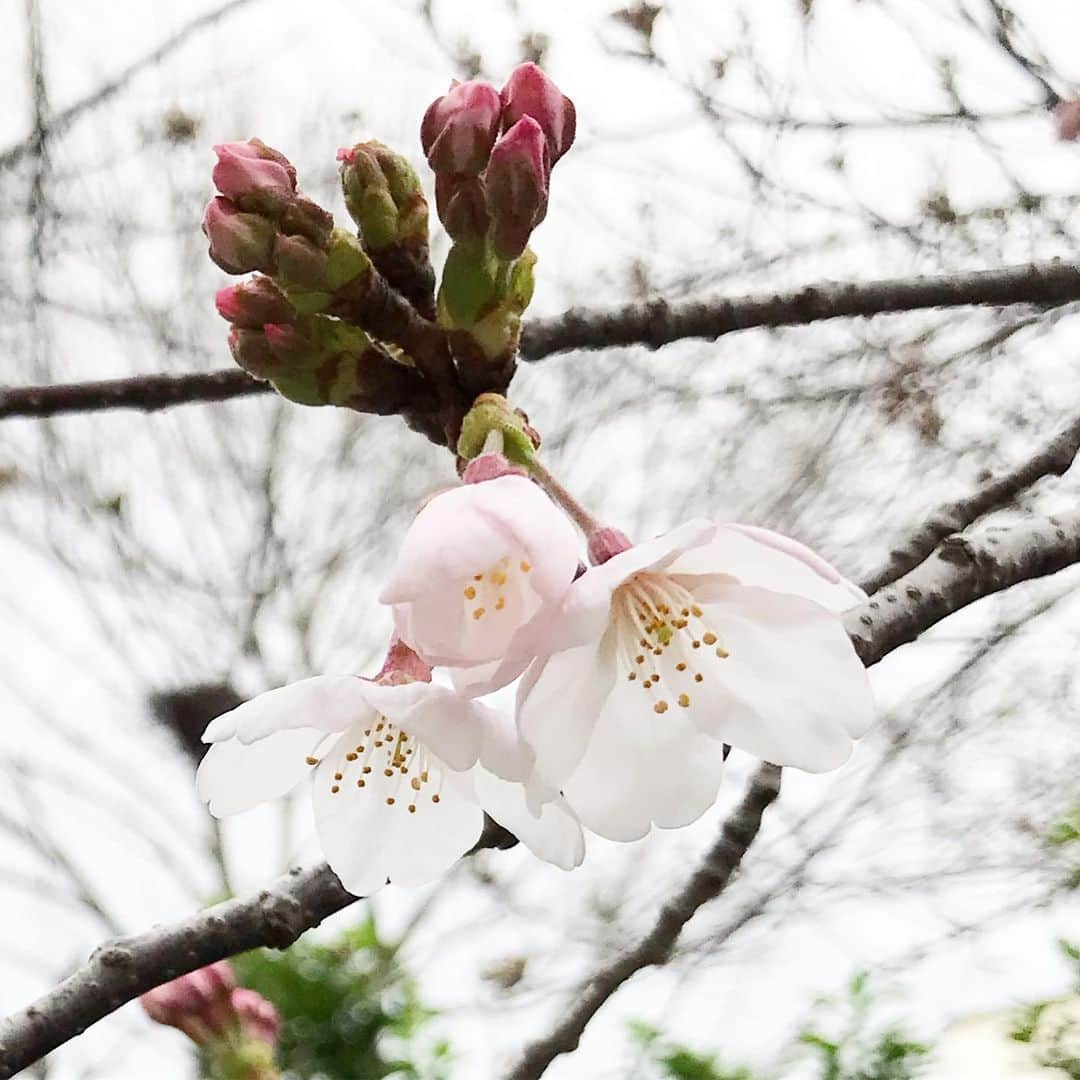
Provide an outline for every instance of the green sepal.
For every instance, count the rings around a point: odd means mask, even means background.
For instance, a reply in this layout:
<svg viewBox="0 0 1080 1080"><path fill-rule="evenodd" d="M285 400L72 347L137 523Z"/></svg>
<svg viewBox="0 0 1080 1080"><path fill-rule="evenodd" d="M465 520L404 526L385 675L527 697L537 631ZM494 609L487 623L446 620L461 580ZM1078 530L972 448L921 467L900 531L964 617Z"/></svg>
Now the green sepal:
<svg viewBox="0 0 1080 1080"><path fill-rule="evenodd" d="M526 429L524 419L513 410L505 398L500 395L488 393L479 396L463 420L457 447L458 456L466 460L471 460L482 453L489 432L500 431L503 437L503 454L512 463L528 467L534 458L536 450Z"/></svg>
<svg viewBox="0 0 1080 1080"><path fill-rule="evenodd" d="M335 228L331 234L325 284L328 290L335 291L357 278L370 272L372 264L359 239L343 229Z"/></svg>
<svg viewBox="0 0 1080 1080"><path fill-rule="evenodd" d="M438 298L438 312L440 324L451 329L470 329L497 302L499 295L499 279L501 266L483 241L464 240L456 242L451 248L445 263Z"/></svg>

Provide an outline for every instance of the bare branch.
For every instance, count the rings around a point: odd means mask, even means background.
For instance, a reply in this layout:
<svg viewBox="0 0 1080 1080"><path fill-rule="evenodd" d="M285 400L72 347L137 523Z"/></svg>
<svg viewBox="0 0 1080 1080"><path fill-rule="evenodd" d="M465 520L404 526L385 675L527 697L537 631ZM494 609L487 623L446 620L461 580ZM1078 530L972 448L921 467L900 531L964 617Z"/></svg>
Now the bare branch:
<svg viewBox="0 0 1080 1080"><path fill-rule="evenodd" d="M0 1028L0 1080L5 1080L148 989L178 975L257 946L288 947L307 929L354 901L325 864L311 871L290 873L254 897L226 901L181 922L118 941L99 949L86 965L32 1005L8 1018ZM1080 561L1080 509L1058 517L1034 518L1016 526L946 539L937 552L911 572L845 616L845 624L859 657L868 667L969 603L1022 582L1050 574ZM677 909L686 915L674 929L674 938L705 899L720 894L746 847L709 855L715 862L701 869L713 883L712 892L696 904ZM748 794L726 836L743 838L769 803L760 789L756 795ZM504 830L487 830L476 849L509 846L513 841ZM666 955L655 945L634 954L655 965ZM679 896L693 900L701 894L703 878L697 887L686 886ZM620 984L609 979L605 983L608 997ZM623 981L640 968L631 965ZM665 921L665 935L673 928Z"/></svg>
<svg viewBox="0 0 1080 1080"><path fill-rule="evenodd" d="M965 274L859 283L823 284L792 292L672 304L661 301L631 305L606 312L571 310L556 318L535 320L525 327L521 344L522 360L537 361L557 352L635 345L657 348L679 340L695 338L713 339L751 328L805 325L836 318L862 317L946 307L1028 305L1050 308L1080 299L1080 267L1063 263L1048 263ZM116 408L133 408L150 411L185 403L222 400L268 391L268 387L233 368L214 372L178 376L152 375L90 383L0 389L0 418L19 416L39 417Z"/></svg>
<svg viewBox="0 0 1080 1080"><path fill-rule="evenodd" d="M699 908L724 890L759 831L764 811L774 802L780 791L781 770L776 766L763 763L755 773L742 800L725 822L720 835L691 876L673 897L664 903L652 927L636 946L620 955L615 961L593 974L575 999L573 1006L550 1034L530 1045L517 1064L507 1075L507 1080L537 1080L558 1055L573 1051L590 1020L614 992L633 975L644 968L666 963L683 928Z"/></svg>
<svg viewBox="0 0 1080 1080"><path fill-rule="evenodd" d="M1080 419L1072 422L1045 445L1012 470L996 478L989 479L967 497L941 504L928 519L891 551L886 563L860 584L869 593L873 593L893 582L923 561L949 535L960 532L985 515L1006 505L1046 475L1062 475L1070 468L1080 450Z"/></svg>

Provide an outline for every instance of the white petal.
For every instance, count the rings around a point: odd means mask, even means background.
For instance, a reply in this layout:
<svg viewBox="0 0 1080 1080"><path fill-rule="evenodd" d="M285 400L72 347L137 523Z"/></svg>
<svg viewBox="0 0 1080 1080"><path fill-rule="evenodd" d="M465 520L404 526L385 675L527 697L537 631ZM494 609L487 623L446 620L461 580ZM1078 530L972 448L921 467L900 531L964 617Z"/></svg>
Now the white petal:
<svg viewBox="0 0 1080 1080"><path fill-rule="evenodd" d="M649 693L638 682L617 685L598 719L585 756L563 788L566 800L585 827L611 840L632 841L647 834L652 824L667 828L681 827L697 819L715 802L723 774L723 752L722 743L699 732L688 712L672 703L660 714L653 707L665 692Z"/></svg>
<svg viewBox="0 0 1080 1080"><path fill-rule="evenodd" d="M504 712L478 704L476 708L483 718L483 739L480 756L480 763L484 769L507 781L526 781L534 770L534 755L531 749L522 739L512 716Z"/></svg>
<svg viewBox="0 0 1080 1080"><path fill-rule="evenodd" d="M598 639L607 629L613 592L631 575L648 569L662 569L680 558L686 551L705 543L717 528L709 522L696 518L661 536L634 546L598 566L591 567L575 581L568 593L557 622L551 628L544 651L551 652L573 648Z"/></svg>
<svg viewBox="0 0 1080 1080"><path fill-rule="evenodd" d="M316 676L265 692L244 703L225 715L233 718L236 736L242 743L253 743L274 733L298 727L317 728L325 732L340 732L369 713L364 694L365 680L352 676Z"/></svg>
<svg viewBox="0 0 1080 1080"><path fill-rule="evenodd" d="M209 804L210 813L218 817L238 813L283 795L304 779L313 770L306 760L327 737L326 731L308 727L291 729L274 734L256 743L245 745L235 738L213 743L201 763L197 775L197 790L200 798Z"/></svg>
<svg viewBox="0 0 1080 1080"><path fill-rule="evenodd" d="M584 837L581 826L563 799L559 798L542 803L537 814L531 813L527 805L526 789L522 784L504 780L479 766L472 775L480 803L491 817L512 833L538 857L565 870L573 869L583 862L585 851Z"/></svg>
<svg viewBox="0 0 1080 1080"><path fill-rule="evenodd" d="M676 577L720 574L735 578L741 584L804 597L834 611L844 611L865 599L865 594L856 586L842 577L830 564L799 542L763 528L733 524L718 527L711 542L688 551L672 563L668 572ZM702 585L684 582L702 601Z"/></svg>
<svg viewBox="0 0 1080 1080"><path fill-rule="evenodd" d="M704 621L715 629L728 656L720 660L707 655L702 658L704 681L693 690L693 706L689 711L702 731L773 763L798 767L813 772L835 769L849 758L853 741L865 734L873 723L875 710L868 677L837 617L811 601L762 589L726 586L726 595L714 595L711 602L703 605Z"/></svg>
<svg viewBox="0 0 1080 1080"><path fill-rule="evenodd" d="M483 813L458 775L414 739L407 745L412 750L405 774L392 765L391 742L371 753L373 736L359 726L349 730L319 767L314 781L313 802L317 829L325 856L347 890L357 895L370 895L387 881L414 886L434 879L447 870L477 841L483 825ZM356 753L359 746L366 750L350 762L348 755Z"/></svg>
<svg viewBox="0 0 1080 1080"><path fill-rule="evenodd" d="M605 639L561 652L537 661L524 675L519 685L516 712L517 726L522 738L535 753L535 767L539 776L557 789L574 769L584 753L600 710L615 680L615 669L609 641Z"/></svg>
<svg viewBox="0 0 1080 1080"><path fill-rule="evenodd" d="M420 739L445 762L459 772L474 766L479 754L486 714L478 704L462 697L449 687L418 681L400 685L383 685L368 681L363 692L369 705L401 728Z"/></svg>

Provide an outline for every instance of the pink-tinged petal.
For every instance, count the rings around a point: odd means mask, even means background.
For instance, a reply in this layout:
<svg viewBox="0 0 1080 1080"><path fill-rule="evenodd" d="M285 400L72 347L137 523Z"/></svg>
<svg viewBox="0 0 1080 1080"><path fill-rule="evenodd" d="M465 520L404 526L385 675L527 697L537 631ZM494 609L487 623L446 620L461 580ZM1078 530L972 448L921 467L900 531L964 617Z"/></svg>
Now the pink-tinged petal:
<svg viewBox="0 0 1080 1080"><path fill-rule="evenodd" d="M608 626L612 595L620 585L635 573L664 569L687 552L707 542L715 531L715 525L702 519L695 519L651 540L636 545L610 558L599 566L590 567L572 586L565 599L558 622L552 628L545 651L549 652L576 647L599 639Z"/></svg>
<svg viewBox="0 0 1080 1080"><path fill-rule="evenodd" d="M245 744L254 743L272 734L293 728L314 728L328 733L343 731L352 724L370 715L371 709L365 696L365 681L353 676L315 676L265 692L234 709L236 739Z"/></svg>
<svg viewBox="0 0 1080 1080"><path fill-rule="evenodd" d="M312 770L308 759L316 756L321 743L327 739L327 733L314 727L296 727L272 735L248 746L233 738L214 742L200 764L197 775L197 789L200 799L207 803L211 814L220 817L242 812L283 795L305 779Z"/></svg>
<svg viewBox="0 0 1080 1080"><path fill-rule="evenodd" d="M724 770L722 743L700 732L688 712L672 700L661 714L654 706L668 694L663 688L650 694L637 683L618 682L602 708L585 755L562 789L567 802L585 827L611 840L630 841L646 835L653 824L666 828L682 827L694 821L715 803Z"/></svg>
<svg viewBox="0 0 1080 1080"><path fill-rule="evenodd" d="M854 741L867 732L875 720L875 707L868 677L837 617L811 601L764 589L732 585L702 604L704 623L714 628L725 656L717 662L707 656L699 663L703 681L689 690L693 704L687 712L702 731L764 760L817 773L837 768L849 758Z"/></svg>
<svg viewBox="0 0 1080 1080"><path fill-rule="evenodd" d="M375 731L358 726L349 730L319 767L314 781L313 804L318 834L326 859L349 891L361 896L376 892L388 880L401 885L417 885L432 881L451 867L476 841L483 827L483 814L462 778L423 745L412 739L406 774L390 766L389 750L377 756L369 755ZM357 754L359 745L366 751Z"/></svg>
<svg viewBox="0 0 1080 1080"><path fill-rule="evenodd" d="M430 664L454 667L485 665L506 660L516 663L530 643L534 620L548 618L568 589L578 565L578 541L570 523L532 482L519 476L507 476L441 493L425 505L408 531L390 582L379 599L393 606L398 635ZM520 639L516 635L530 628Z"/></svg>
<svg viewBox="0 0 1080 1080"><path fill-rule="evenodd" d="M576 130L576 111L573 103L537 65L531 62L519 65L512 73L501 93L504 129L512 128L524 115L533 118L542 128L549 148L552 165L565 154L573 142Z"/></svg>
<svg viewBox="0 0 1080 1080"><path fill-rule="evenodd" d="M548 186L551 163L545 138L540 125L529 116L524 116L495 144L484 178L488 208L492 223L492 245L500 259L509 260L519 257L525 249L532 231L545 217L548 203Z"/></svg>
<svg viewBox="0 0 1080 1080"><path fill-rule="evenodd" d="M479 767L473 775L477 796L484 809L494 820L507 829L536 856L567 871L580 865L584 858L585 844L581 826L565 801L557 796L541 804L536 815L528 808L525 785L505 780Z"/></svg>
<svg viewBox="0 0 1080 1080"><path fill-rule="evenodd" d="M522 738L534 753L536 774L556 790L576 767L584 754L600 711L615 681L616 671L611 642L606 638L539 659L526 672L519 684L516 711L516 723Z"/></svg>
<svg viewBox="0 0 1080 1080"><path fill-rule="evenodd" d="M256 140L249 143L233 143L219 144L213 148L218 158L212 174L214 183L222 195L236 202L252 200L262 208L281 206L288 202L296 189L296 172L283 156Z"/></svg>
<svg viewBox="0 0 1080 1080"><path fill-rule="evenodd" d="M424 682L416 682L399 685L382 685L364 680L364 696L370 706L401 729L418 738L454 770L465 771L475 764L480 753L486 719L485 707L461 697L448 687Z"/></svg>
<svg viewBox="0 0 1080 1080"><path fill-rule="evenodd" d="M719 575L737 579L741 584L804 597L836 612L843 611L866 599L865 594L813 551L797 541L760 527L730 524L719 526L710 542L687 552L669 566L669 572L680 577Z"/></svg>

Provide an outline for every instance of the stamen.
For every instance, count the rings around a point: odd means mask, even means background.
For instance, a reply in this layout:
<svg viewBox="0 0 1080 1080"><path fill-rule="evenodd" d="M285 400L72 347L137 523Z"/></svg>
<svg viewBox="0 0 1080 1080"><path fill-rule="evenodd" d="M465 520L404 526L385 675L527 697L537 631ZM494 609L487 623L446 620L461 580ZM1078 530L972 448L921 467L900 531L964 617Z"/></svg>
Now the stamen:
<svg viewBox="0 0 1080 1080"><path fill-rule="evenodd" d="M495 605L495 609L500 611L504 609L506 601L504 596L499 596L496 601Z"/></svg>
<svg viewBox="0 0 1080 1080"><path fill-rule="evenodd" d="M482 607L478 607L473 611L472 616L474 620L478 620L484 616L486 610Z"/></svg>
<svg viewBox="0 0 1080 1080"><path fill-rule="evenodd" d="M689 695L685 693L679 695L678 699L678 704L682 707L686 708L690 706L691 702Z"/></svg>
<svg viewBox="0 0 1080 1080"><path fill-rule="evenodd" d="M305 763L310 766L313 766L319 764L319 759L310 755L305 758Z"/></svg>
<svg viewBox="0 0 1080 1080"><path fill-rule="evenodd" d="M338 784L332 785L330 790L332 794L336 794L341 790Z"/></svg>
<svg viewBox="0 0 1080 1080"><path fill-rule="evenodd" d="M520 569L524 573L529 573L532 568L530 563L522 559L519 564Z"/></svg>
<svg viewBox="0 0 1080 1080"><path fill-rule="evenodd" d="M476 588L470 585L464 589L464 597L469 600L475 599L476 595Z"/></svg>
<svg viewBox="0 0 1080 1080"><path fill-rule="evenodd" d="M662 714L668 710L668 703L664 700L658 700L653 707L655 713Z"/></svg>

